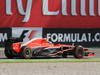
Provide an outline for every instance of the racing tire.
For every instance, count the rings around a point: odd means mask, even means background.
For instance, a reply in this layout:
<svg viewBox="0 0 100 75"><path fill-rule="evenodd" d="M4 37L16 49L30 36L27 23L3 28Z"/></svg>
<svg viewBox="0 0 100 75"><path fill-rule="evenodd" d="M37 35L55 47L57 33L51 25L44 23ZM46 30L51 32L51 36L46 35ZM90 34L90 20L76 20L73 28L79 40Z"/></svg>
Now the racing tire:
<svg viewBox="0 0 100 75"><path fill-rule="evenodd" d="M5 48L4 52L5 56L9 59L13 59L12 58L16 57L16 56L11 46L12 44L18 42L16 39L17 38L9 38L9 39L5 41Z"/></svg>
<svg viewBox="0 0 100 75"><path fill-rule="evenodd" d="M68 56L67 52L63 52L62 56L63 58L67 58L67 54Z"/></svg>
<svg viewBox="0 0 100 75"><path fill-rule="evenodd" d="M32 50L26 46L22 47L21 57L27 59L31 59L32 57Z"/></svg>
<svg viewBox="0 0 100 75"><path fill-rule="evenodd" d="M75 48L74 53L74 57L78 59L82 59L84 56L84 51L82 47L78 46L76 47Z"/></svg>
<svg viewBox="0 0 100 75"><path fill-rule="evenodd" d="M5 55L8 59L12 59L14 57L11 52L5 49L4 51Z"/></svg>

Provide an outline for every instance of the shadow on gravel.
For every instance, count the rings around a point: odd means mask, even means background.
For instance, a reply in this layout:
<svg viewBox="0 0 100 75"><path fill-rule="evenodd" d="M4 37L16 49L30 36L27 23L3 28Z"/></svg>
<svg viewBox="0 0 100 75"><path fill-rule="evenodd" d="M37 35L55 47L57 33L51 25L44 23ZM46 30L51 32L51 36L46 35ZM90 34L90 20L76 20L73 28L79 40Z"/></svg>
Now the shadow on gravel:
<svg viewBox="0 0 100 75"><path fill-rule="evenodd" d="M67 58L57 57L35 57L30 59L34 59L32 60L36 59L77 59L72 56L71 56ZM23 59L25 58L14 57L16 58L12 58L15 59ZM89 57L85 57L82 59L92 59ZM1 59L9 59L5 57L6 58L0 58Z"/></svg>

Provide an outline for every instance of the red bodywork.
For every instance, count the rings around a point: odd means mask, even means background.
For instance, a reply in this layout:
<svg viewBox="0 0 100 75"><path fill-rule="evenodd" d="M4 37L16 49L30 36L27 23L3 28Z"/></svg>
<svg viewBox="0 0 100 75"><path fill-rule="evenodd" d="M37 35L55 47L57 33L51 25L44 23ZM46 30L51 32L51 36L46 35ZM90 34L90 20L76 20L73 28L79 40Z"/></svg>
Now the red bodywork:
<svg viewBox="0 0 100 75"><path fill-rule="evenodd" d="M39 38L41 39L33 39L25 43L19 43L21 42L15 43L13 43L12 46L13 50L18 53L19 53L23 50L21 48L24 46L26 46L31 49L37 47L41 47L52 48L56 48L67 47L70 49L61 50L55 53L51 54L48 55L50 56L54 56L60 53L62 54L64 52L73 52L75 47L74 45L70 45L60 44L53 44L52 42L48 41L44 38ZM95 54L91 53L90 53L86 56L95 56ZM84 48L82 47L84 51L88 51L88 48Z"/></svg>
<svg viewBox="0 0 100 75"><path fill-rule="evenodd" d="M23 46L27 46L32 49L32 48L37 47L46 47L51 48L64 47L75 47L73 45L69 45L61 44L56 44L56 45L52 43L49 41L48 42L45 38L41 38L39 39L34 39L30 41L23 44L19 43L21 42L15 43L14 44L13 42L12 47L14 51L19 53L20 51L21 53L21 47Z"/></svg>

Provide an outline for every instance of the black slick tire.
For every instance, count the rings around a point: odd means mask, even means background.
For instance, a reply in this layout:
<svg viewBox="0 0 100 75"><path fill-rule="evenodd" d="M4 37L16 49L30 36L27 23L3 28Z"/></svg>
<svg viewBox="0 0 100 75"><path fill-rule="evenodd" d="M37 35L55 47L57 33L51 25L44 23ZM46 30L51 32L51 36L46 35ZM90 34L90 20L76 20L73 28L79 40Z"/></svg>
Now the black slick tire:
<svg viewBox="0 0 100 75"><path fill-rule="evenodd" d="M4 51L5 55L8 59L12 59L13 58L13 54L9 51L5 49Z"/></svg>
<svg viewBox="0 0 100 75"><path fill-rule="evenodd" d="M82 47L78 46L76 47L75 48L74 53L74 57L78 59L82 59L84 56L84 51Z"/></svg>
<svg viewBox="0 0 100 75"><path fill-rule="evenodd" d="M31 59L32 57L32 50L26 46L22 47L21 57L27 59Z"/></svg>

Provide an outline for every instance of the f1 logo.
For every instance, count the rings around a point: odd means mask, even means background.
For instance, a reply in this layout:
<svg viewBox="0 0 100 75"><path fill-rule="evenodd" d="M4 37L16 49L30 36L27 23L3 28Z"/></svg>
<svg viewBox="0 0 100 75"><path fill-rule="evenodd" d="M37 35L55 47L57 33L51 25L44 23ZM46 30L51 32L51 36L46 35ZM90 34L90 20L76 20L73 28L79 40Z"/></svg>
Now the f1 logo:
<svg viewBox="0 0 100 75"><path fill-rule="evenodd" d="M30 40L36 35L34 34L38 31L32 30L24 30L21 35L20 38L24 40L22 41L26 40Z"/></svg>

